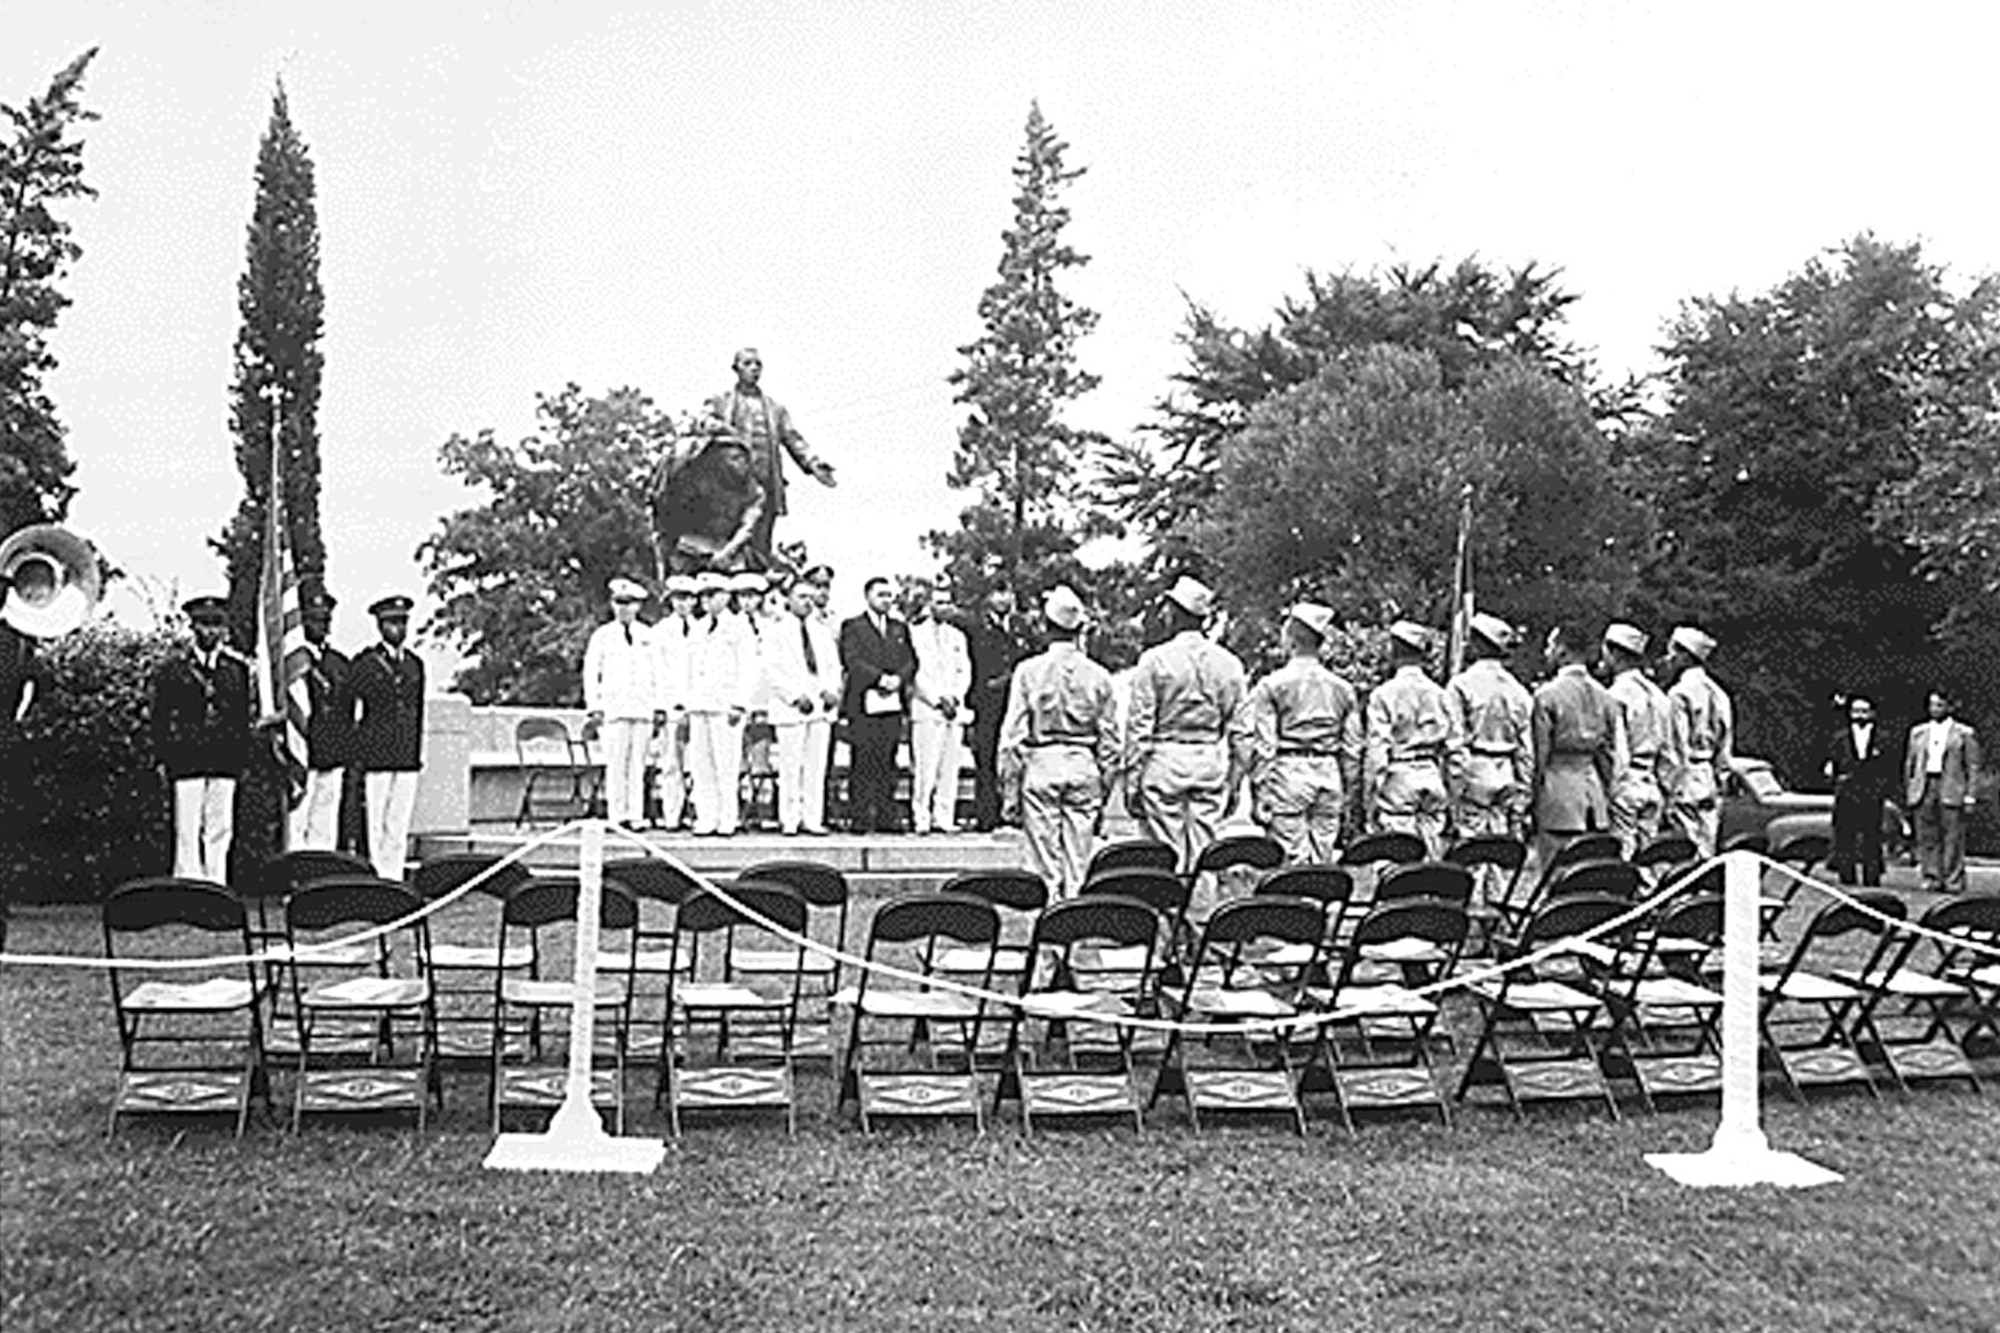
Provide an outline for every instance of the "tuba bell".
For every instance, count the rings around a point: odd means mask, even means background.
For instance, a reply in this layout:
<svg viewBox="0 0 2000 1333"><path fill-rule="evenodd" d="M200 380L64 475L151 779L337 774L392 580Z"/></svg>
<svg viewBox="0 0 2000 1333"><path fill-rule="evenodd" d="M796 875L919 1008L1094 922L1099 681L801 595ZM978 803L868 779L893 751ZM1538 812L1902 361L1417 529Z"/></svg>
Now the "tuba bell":
<svg viewBox="0 0 2000 1333"><path fill-rule="evenodd" d="M0 619L22 634L36 638L55 638L78 627L97 604L102 589L97 552L89 542L57 524L43 523L21 528L0 544L0 578L4 578L6 589Z"/></svg>

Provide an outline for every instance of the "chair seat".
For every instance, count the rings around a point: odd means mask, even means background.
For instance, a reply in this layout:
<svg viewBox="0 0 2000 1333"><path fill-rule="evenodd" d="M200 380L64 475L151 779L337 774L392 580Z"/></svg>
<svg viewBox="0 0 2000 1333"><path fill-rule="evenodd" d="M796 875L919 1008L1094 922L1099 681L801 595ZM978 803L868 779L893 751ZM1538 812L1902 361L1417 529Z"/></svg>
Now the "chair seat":
<svg viewBox="0 0 2000 1333"><path fill-rule="evenodd" d="M1387 1016L1427 1017L1437 1012L1437 1004L1398 985L1346 986L1335 997L1333 1011L1336 1017Z"/></svg>
<svg viewBox="0 0 2000 1333"><path fill-rule="evenodd" d="M1372 960L1399 963L1416 962L1435 962L1444 960L1445 951L1431 941L1411 937L1364 945L1360 949L1361 956Z"/></svg>
<svg viewBox="0 0 2000 1333"><path fill-rule="evenodd" d="M1884 990L1897 996L1925 999L1950 999L1966 994L1966 988L1951 981L1905 967L1889 975L1880 970L1861 976L1846 972L1836 972L1835 977L1842 983L1870 990Z"/></svg>
<svg viewBox="0 0 2000 1333"><path fill-rule="evenodd" d="M1516 1010L1549 1012L1564 1011L1594 1011L1600 1007L1600 1000L1562 981L1546 980L1508 985L1500 978L1474 983L1471 989L1487 1001L1501 1003Z"/></svg>
<svg viewBox="0 0 2000 1333"><path fill-rule="evenodd" d="M992 951L984 948L956 947L943 950L935 960L935 969L940 972L961 974L987 972L991 956L991 972L997 975L1017 975L1026 968L1026 953L1024 949L1003 946Z"/></svg>
<svg viewBox="0 0 2000 1333"><path fill-rule="evenodd" d="M572 981L540 980L521 978L506 978L501 985L501 998L504 1003L526 1006L547 1007L568 1007L575 997L577 988ZM627 999L625 986L618 979L599 977L596 983L596 1003L599 1007L622 1005Z"/></svg>
<svg viewBox="0 0 2000 1333"><path fill-rule="evenodd" d="M2000 987L2000 962L1963 972L1966 979L1981 986Z"/></svg>
<svg viewBox="0 0 2000 1333"><path fill-rule="evenodd" d="M1297 1012L1295 1006L1266 991L1254 989L1212 988L1196 988L1188 998L1189 1012L1214 1017L1251 1018L1290 1017Z"/></svg>
<svg viewBox="0 0 2000 1333"><path fill-rule="evenodd" d="M1044 990L1031 992L1021 998L1021 1007L1029 1016L1044 1019L1062 1019L1086 1014L1127 1015L1132 1011L1117 995L1106 992Z"/></svg>
<svg viewBox="0 0 2000 1333"><path fill-rule="evenodd" d="M1303 967L1311 963L1320 951L1317 946L1303 943L1291 943L1257 954L1256 962L1263 966L1280 969Z"/></svg>
<svg viewBox="0 0 2000 1333"><path fill-rule="evenodd" d="M863 1013L873 1017L934 1019L948 1021L971 1020L980 1016L980 1002L971 998L948 992L871 988L863 994L855 988L846 988L832 997L832 1003L839 1005L859 1004Z"/></svg>
<svg viewBox="0 0 2000 1333"><path fill-rule="evenodd" d="M630 950L599 950L598 967L602 972L623 972L630 966L633 971L645 974L664 974L670 971L681 972L688 970L689 961L686 949L661 948L655 949L640 948L635 962Z"/></svg>
<svg viewBox="0 0 2000 1333"><path fill-rule="evenodd" d="M257 990L247 979L213 978L204 981L185 983L147 981L137 986L121 1000L121 1007L128 1011L165 1012L225 1012L246 1007L256 996Z"/></svg>
<svg viewBox="0 0 2000 1333"><path fill-rule="evenodd" d="M732 971L759 974L784 974L796 970L809 975L830 975L836 969L837 961L828 954L802 949L769 949L737 948L730 952L729 963Z"/></svg>
<svg viewBox="0 0 2000 1333"><path fill-rule="evenodd" d="M404 1008L422 1004L431 997L427 981L415 978L356 977L312 987L304 993L302 1002L307 1008L326 1009L351 1008Z"/></svg>
<svg viewBox="0 0 2000 1333"><path fill-rule="evenodd" d="M1635 985L1633 997L1639 1005L1650 1007L1714 1007L1723 1004L1723 996L1718 992L1683 979L1670 977L1643 978Z"/></svg>
<svg viewBox="0 0 2000 1333"><path fill-rule="evenodd" d="M790 996L776 997L766 996L747 986L724 983L686 983L674 987L674 997L677 1007L708 1010L725 1009L784 1009L790 1006Z"/></svg>
<svg viewBox="0 0 2000 1333"><path fill-rule="evenodd" d="M378 948L371 944L322 946L304 945L295 948L285 944L275 944L267 951L273 962L292 962L307 966L334 966L355 967L373 962L378 955Z"/></svg>
<svg viewBox="0 0 2000 1333"><path fill-rule="evenodd" d="M510 946L503 951L491 946L434 944L431 953L432 967L442 970L489 971L499 970L516 970L527 967L534 961L533 949L526 945Z"/></svg>
<svg viewBox="0 0 2000 1333"><path fill-rule="evenodd" d="M1795 972L1781 978L1769 975L1759 976L1759 989L1766 992L1775 990L1785 998L1795 1001L1829 1003L1855 999L1860 993L1856 988L1833 978L1806 972Z"/></svg>

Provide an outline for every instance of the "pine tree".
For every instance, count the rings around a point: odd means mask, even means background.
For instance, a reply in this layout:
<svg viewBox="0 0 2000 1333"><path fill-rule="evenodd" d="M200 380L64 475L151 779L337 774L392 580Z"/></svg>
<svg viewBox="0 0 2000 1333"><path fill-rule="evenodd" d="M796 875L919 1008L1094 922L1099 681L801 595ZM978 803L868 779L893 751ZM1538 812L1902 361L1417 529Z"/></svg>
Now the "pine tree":
<svg viewBox="0 0 2000 1333"><path fill-rule="evenodd" d="M1085 172L1063 164L1068 147L1035 104L1031 104L1023 147L1012 169L1017 188L1013 223L1004 233L998 280L981 295L978 309L984 331L976 341L958 349L966 364L950 376L958 401L971 409L959 433L948 484L975 493L954 531L930 533L928 544L947 559L949 573L964 593L977 598L997 582L1009 582L1027 593L1070 571L1084 522L1072 496L1076 462L1099 438L1062 422L1062 407L1093 389L1099 379L1077 367L1077 344L1096 325L1097 315L1058 290L1059 277L1089 261L1062 238L1071 214L1059 201L1065 188Z"/></svg>
<svg viewBox="0 0 2000 1333"><path fill-rule="evenodd" d="M274 412L281 411L286 518L301 584L310 590L324 580L325 554L319 516L320 460L317 416L323 361L318 345L324 322L313 165L291 118L282 81L275 91L270 121L260 145L256 171L257 193L248 234L246 267L237 287L240 319L230 420L238 467L246 482L246 496L216 547L226 558L231 622L238 643L247 646L253 632L265 509L269 494Z"/></svg>
<svg viewBox="0 0 2000 1333"><path fill-rule="evenodd" d="M79 104L80 82L97 48L84 52L54 77L47 91L22 108L0 105L11 134L0 146L0 536L33 522L61 520L76 489L68 481L75 468L65 448L64 431L42 379L57 364L45 341L69 300L57 285L82 250L70 237L71 227L51 210L56 202L97 193L83 181L82 142L71 135L75 126L98 118Z"/></svg>

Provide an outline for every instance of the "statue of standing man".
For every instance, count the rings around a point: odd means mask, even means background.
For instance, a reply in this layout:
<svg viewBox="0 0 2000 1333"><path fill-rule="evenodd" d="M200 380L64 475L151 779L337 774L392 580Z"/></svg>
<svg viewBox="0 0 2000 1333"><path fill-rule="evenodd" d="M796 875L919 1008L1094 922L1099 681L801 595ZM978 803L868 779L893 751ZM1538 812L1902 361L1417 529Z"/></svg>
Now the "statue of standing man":
<svg viewBox="0 0 2000 1333"><path fill-rule="evenodd" d="M796 465L827 487L836 485L832 466L814 455L796 429L787 410L761 391L762 360L757 349L746 347L735 353L732 362L737 381L731 390L707 401L707 413L748 449L752 473L762 482L765 500L750 542L767 568L773 554L773 533L777 516L787 511L781 449L790 455Z"/></svg>

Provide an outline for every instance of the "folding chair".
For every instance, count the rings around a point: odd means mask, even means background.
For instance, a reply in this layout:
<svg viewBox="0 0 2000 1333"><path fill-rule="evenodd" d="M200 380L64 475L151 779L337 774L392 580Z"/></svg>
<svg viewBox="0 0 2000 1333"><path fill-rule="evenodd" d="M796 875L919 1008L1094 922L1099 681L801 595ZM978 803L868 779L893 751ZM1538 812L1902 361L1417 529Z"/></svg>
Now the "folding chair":
<svg viewBox="0 0 2000 1333"><path fill-rule="evenodd" d="M418 895L401 883L363 875L342 875L317 880L291 896L286 905L287 947L297 1033L297 1074L292 1123L296 1133L306 1113L351 1113L412 1109L420 1132L431 1104L443 1111L443 1085L436 1059L437 1033L429 928ZM380 927L383 932L361 946L326 945L332 938Z"/></svg>
<svg viewBox="0 0 2000 1333"><path fill-rule="evenodd" d="M1965 944L1950 944L1911 931L1880 970L1872 974L1836 973L1838 978L1869 992L1859 1016L1881 1044L1876 1052L1901 1090L1906 1092L1912 1082L1964 1078L1976 1092L1983 1090L1973 1062L1972 1037L1993 1023L1990 1000L1983 1006L1975 977L1984 961L1994 983L2000 984L2000 964L1966 947L1970 944L2000 945L2000 896L1984 895L1942 900L1925 913L1919 924L1935 934L1962 938ZM1901 1005L1897 1013L1882 1012L1890 1000ZM1954 1018L1962 1021L1962 1030L1953 1033Z"/></svg>
<svg viewBox="0 0 2000 1333"><path fill-rule="evenodd" d="M1473 873L1476 892L1467 914L1474 934L1468 940L1467 948L1476 952L1491 935L1500 918L1497 903L1513 899L1527 859L1527 847L1520 839L1502 835L1479 835L1461 840L1445 852L1443 860L1465 867Z"/></svg>
<svg viewBox="0 0 2000 1333"><path fill-rule="evenodd" d="M1657 885L1684 867L1692 865L1697 860L1697 849L1693 841L1681 834L1662 834L1637 850L1631 858L1632 863L1642 871L1651 883Z"/></svg>
<svg viewBox="0 0 2000 1333"><path fill-rule="evenodd" d="M1218 899L1234 880L1240 882L1240 891L1230 897L1247 897L1255 879L1243 879L1244 872L1267 872L1285 864L1284 848L1274 839L1264 834L1240 833L1221 836L1202 849L1188 873L1191 899L1199 899L1205 877L1214 877Z"/></svg>
<svg viewBox="0 0 2000 1333"><path fill-rule="evenodd" d="M1705 965L1721 946L1725 905L1719 895L1705 894L1669 901L1654 917L1649 928L1625 936L1623 949L1606 949L1594 988L1610 1007L1613 1022L1605 1044L1611 1064L1634 1080L1646 1109L1656 1111L1659 1097L1719 1092L1721 1085L1721 1048L1717 1028L1724 997L1706 982Z"/></svg>
<svg viewBox="0 0 2000 1333"><path fill-rule="evenodd" d="M1374 904L1424 898L1440 900L1463 906L1469 904L1473 883L1473 873L1464 866L1446 861L1424 861L1397 866L1383 875L1375 887Z"/></svg>
<svg viewBox="0 0 2000 1333"><path fill-rule="evenodd" d="M1768 849L1768 858L1798 875L1810 878L1814 868L1828 864L1831 856L1831 840L1829 836L1814 833L1794 832L1784 835ZM1778 939L1778 924L1795 899L1802 886L1794 874L1779 873L1776 887L1767 887L1771 874L1767 869L1760 878L1765 882L1760 883L1760 935L1767 940Z"/></svg>
<svg viewBox="0 0 2000 1333"><path fill-rule="evenodd" d="M291 992L284 959L286 937L282 913L284 902L293 893L316 880L338 875L373 876L373 866L363 859L339 852L314 849L285 852L266 860L237 890L238 896L255 909L255 922L250 930L256 948L267 955L264 971L264 991L269 1008L265 1029L266 1055L274 1059L296 1058L296 1015L290 1010ZM356 962L373 956L366 950L357 950L349 957Z"/></svg>
<svg viewBox="0 0 2000 1333"><path fill-rule="evenodd" d="M1321 903L1326 913L1325 944L1330 957L1336 942L1344 938L1343 923L1354 893L1354 880L1350 870L1338 865L1301 864L1281 867L1263 876L1254 890L1254 896L1303 897ZM1291 952L1303 960L1303 950L1296 947Z"/></svg>
<svg viewBox="0 0 2000 1333"><path fill-rule="evenodd" d="M1020 1099L1024 1132L1032 1132L1034 1115L1070 1117L1130 1114L1136 1130L1144 1130L1133 1056L1133 1028L1093 1021L1093 1016L1135 1017L1153 1006L1153 961L1161 924L1155 910L1137 899L1099 894L1057 903L1039 916L1027 948L1027 965L1021 975L1021 1000L1008 1027L1005 1064L995 1092L994 1111L1010 1096ZM1101 980L1115 972L1101 965L1105 950L1122 957L1139 954L1138 969L1115 969L1121 985L1079 989L1074 982L1080 965ZM1082 1071L1077 1057L1086 1050L1113 1053L1116 1067L1110 1072ZM1070 1039L1075 1028L1109 1031L1114 1040L1080 1043ZM1062 1068L1050 1067L1057 1043L1065 1048ZM1031 1022L1043 1030L1039 1043L1027 1040Z"/></svg>
<svg viewBox="0 0 2000 1333"><path fill-rule="evenodd" d="M691 960L687 973L667 973L669 1027L685 1035L684 1054L662 1045L655 1101L666 1105L673 1134L680 1135L683 1111L783 1110L788 1134L796 1129L794 1035L803 979L802 958L807 954L770 928L803 935L807 925L807 904L792 889L779 884L740 879L729 888L729 902L713 891L702 891L682 902L675 917L674 950ZM732 963L744 952L792 959L790 971L768 967L752 975L737 972ZM721 980L698 981L703 941L720 937ZM705 1026L714 1029L713 1061L697 1059L707 1044L699 1039Z"/></svg>
<svg viewBox="0 0 2000 1333"><path fill-rule="evenodd" d="M1210 1039L1238 1039L1244 1059L1234 1066L1196 1066L1188 1059L1189 1035L1178 1029L1171 1034L1148 1104L1156 1104L1163 1095L1180 1094L1197 1133L1203 1113L1271 1112L1290 1113L1300 1134L1305 1132L1304 1110L1291 1056L1292 1034L1272 1028L1273 1021L1299 1016L1306 977L1319 962L1325 931L1325 908L1315 900L1254 896L1222 904L1205 926L1181 991L1163 993L1165 1013ZM1270 1059L1255 1058L1260 1044L1274 1051ZM1281 951L1303 944L1306 951Z"/></svg>
<svg viewBox="0 0 2000 1333"><path fill-rule="evenodd" d="M615 1133L623 1131L625 1109L624 1076L628 1057L630 1013L635 982L633 963L639 916L635 898L607 875L601 890L599 936L595 942L579 939L575 930L581 890L576 878L537 878L514 892L502 907L496 947L499 954L526 944L536 961L527 976L505 971L494 972L489 1097L494 1132L499 1132L506 1108L553 1110L564 1102L567 1086L567 1049L560 1065L545 1050L544 1038L553 1018L567 1041L569 1012L578 998L571 971L575 949L595 946L603 959L609 934L614 951L623 936L625 964L621 969L599 966L595 984L591 1092L593 1105L612 1109ZM518 1064L509 1061L516 1053L508 1039L509 1032L523 1023L529 1032L527 1048ZM563 974L544 979L544 966Z"/></svg>
<svg viewBox="0 0 2000 1333"><path fill-rule="evenodd" d="M801 1012L793 1032L793 1056L798 1059L833 1059L831 998L841 987L842 964L830 955L778 942L768 948L736 947L731 950L731 967L735 973L752 976L799 970L812 989L801 993ZM833 918L831 944L845 952L851 891L847 877L834 866L809 861L762 862L742 870L739 879L788 887L807 904L809 924L814 915ZM808 1015L804 1007L811 1004L816 1010Z"/></svg>
<svg viewBox="0 0 2000 1333"><path fill-rule="evenodd" d="M1471 870L1447 861L1425 861L1394 867L1383 875L1375 887L1371 908L1402 902L1425 901L1449 904L1468 914L1473 885ZM1362 976L1370 980L1380 979L1384 966L1398 970L1407 986L1422 985L1445 974L1443 970L1454 966L1464 947L1464 934L1457 935L1447 947L1441 947L1425 935L1414 933L1374 941L1361 947L1359 964Z"/></svg>
<svg viewBox="0 0 2000 1333"><path fill-rule="evenodd" d="M1161 920L1163 936L1157 952L1155 966L1163 984L1177 987L1184 979L1183 965L1192 949L1188 920L1189 888L1187 880L1171 870L1130 867L1114 869L1086 879L1078 896L1110 895L1136 898L1152 907Z"/></svg>
<svg viewBox="0 0 2000 1333"><path fill-rule="evenodd" d="M1943 975L1966 986L1967 1004L1962 1008L1966 1023L1957 1036L1968 1057L2000 1053L2000 958L1991 952L1963 950L1946 957L1940 971ZM1993 921L1996 909L1989 905L1971 907L1973 903L1990 904L1997 895L1983 894L1959 900L1970 919L1955 919L1951 933L1965 935L1969 941L1987 946L1988 950L2000 945L2000 926ZM1942 903L1931 912L1942 913L1946 907Z"/></svg>
<svg viewBox="0 0 2000 1333"><path fill-rule="evenodd" d="M550 792L554 793L556 817L575 817L588 814L593 804L592 777L587 748L574 739L563 720L549 717L525 717L516 722L515 749L524 787L515 820L516 827L537 821L537 793L541 793L544 818L549 808Z"/></svg>
<svg viewBox="0 0 2000 1333"><path fill-rule="evenodd" d="M1339 864L1356 870L1378 867L1383 864L1410 864L1426 859L1427 851L1424 841L1416 834L1398 831L1383 831L1362 836L1352 841L1342 851Z"/></svg>
<svg viewBox="0 0 2000 1333"><path fill-rule="evenodd" d="M1027 945L1037 916L1048 906L1048 888L1039 874L1022 868L960 872L943 883L939 892L974 897L989 902L1001 913L1001 939L993 948L946 947L926 967L942 975L988 975L994 984L1016 989L1029 961Z"/></svg>
<svg viewBox="0 0 2000 1333"><path fill-rule="evenodd" d="M879 974L865 967L856 985L835 998L853 1011L843 1061L837 1110L855 1099L863 1132L872 1132L873 1117L969 1116L983 1133L984 1123L975 1052L987 1005L986 999ZM904 970L922 972L924 961L953 945L994 951L1000 939L1000 919L994 905L980 898L939 893L900 898L881 907L872 920L864 957L869 964L886 963L897 950ZM940 1069L932 1028L956 1028L962 1069ZM869 1069L865 1053L870 1049L902 1051L902 1063L895 1069ZM990 989L988 975L967 980L980 990Z"/></svg>
<svg viewBox="0 0 2000 1333"><path fill-rule="evenodd" d="M1530 895L1524 900L1499 905L1502 932L1517 932L1525 921L1557 898L1599 891L1592 886L1601 884L1605 893L1633 900L1644 876L1619 854L1616 838L1609 835L1585 835L1560 848L1544 869Z"/></svg>
<svg viewBox="0 0 2000 1333"><path fill-rule="evenodd" d="M1147 838L1136 838L1111 842L1097 849L1089 860L1085 876L1086 880L1110 871L1134 868L1173 871L1177 869L1178 855L1170 844Z"/></svg>
<svg viewBox="0 0 2000 1333"><path fill-rule="evenodd" d="M1511 1110L1520 1119L1525 1102L1545 1100L1602 1100L1616 1120L1620 1112L1601 1068L1601 1038L1608 1033L1608 1007L1588 980L1551 964L1554 958L1532 967L1517 967L1469 986L1481 1013L1482 1025L1454 1098L1462 1104L1474 1086L1499 1085ZM1585 896L1559 899L1532 915L1512 947L1501 950L1504 958L1519 959L1599 929L1630 910L1629 904L1614 898ZM1583 950L1570 948L1571 962L1588 963ZM1623 941L1614 933L1607 947L1621 948Z"/></svg>
<svg viewBox="0 0 2000 1333"><path fill-rule="evenodd" d="M627 1020L627 1061L654 1060L671 1035L665 980L671 973L688 973L691 961L674 944L674 915L682 902L702 890L698 881L676 866L652 856L606 860L602 871L606 882L622 888L632 897L639 917L626 949L615 941L599 950L598 967L602 973L617 974L629 971L633 974L633 992Z"/></svg>
<svg viewBox="0 0 2000 1333"><path fill-rule="evenodd" d="M1469 920L1463 903L1417 897L1378 903L1358 922L1321 1007L1331 1015L1331 1022L1321 1029L1321 1049L1345 1126L1354 1133L1354 1111L1396 1110L1434 1106L1447 1127L1451 1119L1431 1055L1433 1031L1442 1014L1442 1006L1404 983L1370 980L1363 964L1382 955L1415 951L1437 960L1437 971L1444 975L1454 966L1466 942ZM1342 1057L1335 1027L1352 1022L1362 1055ZM1408 1047L1406 1059L1378 1058L1377 1047L1385 1042Z"/></svg>
<svg viewBox="0 0 2000 1333"><path fill-rule="evenodd" d="M124 884L105 901L101 915L112 1002L121 1048L120 1084L111 1104L107 1134L115 1134L120 1115L166 1113L234 1114L236 1136L243 1134L253 1095L269 1106L270 1091L261 1025L262 983L253 964L246 961L202 970L136 970L115 966L120 961L252 954L252 937L244 904L221 886L195 880L148 878Z"/></svg>
<svg viewBox="0 0 2000 1333"><path fill-rule="evenodd" d="M1903 901L1893 893L1872 890L1853 896L1871 912L1836 901L1812 916L1781 967L1760 974L1760 1026L1765 1050L1775 1062L1793 1098L1804 1103L1806 1088L1861 1083L1873 1097L1880 1095L1863 1048L1862 1037L1875 1049L1881 1044L1862 1006L1870 993L1860 979L1880 975L1898 936L1893 926L1907 917ZM1855 942L1846 937L1859 935L1860 966L1841 967L1842 959L1856 957ZM1841 980L1835 972L1845 971L1850 980Z"/></svg>
<svg viewBox="0 0 2000 1333"><path fill-rule="evenodd" d="M499 857L459 852L431 858L419 865L411 881L416 894L426 902L436 902L481 875L487 875L470 894L451 909L449 922L438 920L432 932L431 957L438 1030L438 1059L447 1062L486 1062L490 1057L494 971L532 971L535 961L532 943L518 944L503 956L492 943L496 919L507 897L531 880L530 872L517 861L498 869ZM510 1034L509 1041L525 1039L525 1031ZM455 938L443 942L436 937L446 932Z"/></svg>

